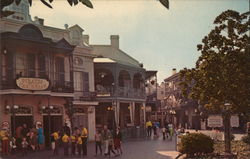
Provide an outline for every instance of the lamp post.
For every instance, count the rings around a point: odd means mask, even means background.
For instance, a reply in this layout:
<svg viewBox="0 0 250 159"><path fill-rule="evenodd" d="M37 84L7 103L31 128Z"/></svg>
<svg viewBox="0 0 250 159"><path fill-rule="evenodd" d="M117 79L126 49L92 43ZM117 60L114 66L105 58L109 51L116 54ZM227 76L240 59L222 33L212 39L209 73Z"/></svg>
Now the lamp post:
<svg viewBox="0 0 250 159"><path fill-rule="evenodd" d="M231 115L229 109L229 107L232 105L229 103L225 103L224 106L223 112L224 132L225 148L225 153L230 154L231 154L231 130L230 119Z"/></svg>
<svg viewBox="0 0 250 159"><path fill-rule="evenodd" d="M13 117L13 137L15 134L15 129L16 125L15 124L16 120L15 119L16 113L19 107L18 105L11 105L13 106L7 105L6 107L6 111L11 113L11 114Z"/></svg>

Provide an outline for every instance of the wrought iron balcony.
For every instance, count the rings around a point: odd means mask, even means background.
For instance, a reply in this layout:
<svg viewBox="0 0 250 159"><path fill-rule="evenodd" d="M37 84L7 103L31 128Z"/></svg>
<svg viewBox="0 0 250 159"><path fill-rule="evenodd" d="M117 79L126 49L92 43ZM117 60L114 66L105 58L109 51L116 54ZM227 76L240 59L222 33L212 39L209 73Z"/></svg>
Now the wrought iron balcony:
<svg viewBox="0 0 250 159"><path fill-rule="evenodd" d="M82 96L80 96L79 100L82 101L95 101L96 99L96 94L97 96L96 92L83 92Z"/></svg>

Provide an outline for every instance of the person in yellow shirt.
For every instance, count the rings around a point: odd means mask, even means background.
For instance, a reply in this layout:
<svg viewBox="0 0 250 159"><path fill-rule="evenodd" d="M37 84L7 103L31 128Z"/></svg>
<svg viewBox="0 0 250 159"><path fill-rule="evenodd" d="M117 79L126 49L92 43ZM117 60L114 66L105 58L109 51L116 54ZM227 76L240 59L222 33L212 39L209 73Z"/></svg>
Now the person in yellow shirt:
<svg viewBox="0 0 250 159"><path fill-rule="evenodd" d="M81 133L82 143L82 147L83 155L85 155L86 157L87 153L87 137L88 133L87 128L86 128L81 125Z"/></svg>
<svg viewBox="0 0 250 159"><path fill-rule="evenodd" d="M67 156L68 154L68 147L69 141L69 137L65 132L62 138L63 145L64 149L64 155Z"/></svg>
<svg viewBox="0 0 250 159"><path fill-rule="evenodd" d="M8 150L9 142L9 134L7 130L6 129L2 129L0 132L2 145L2 154L4 155L8 155L9 153L9 148Z"/></svg>
<svg viewBox="0 0 250 159"><path fill-rule="evenodd" d="M77 141L77 145L78 155L81 155L82 147L82 140L81 135L78 135L77 139L76 143Z"/></svg>
<svg viewBox="0 0 250 159"><path fill-rule="evenodd" d="M76 144L77 138L75 134L73 134L70 136L71 144L71 154L74 155L75 155Z"/></svg>
<svg viewBox="0 0 250 159"><path fill-rule="evenodd" d="M60 136L59 135L59 131L55 131L55 132L51 134L52 138L51 140L51 144L53 152L53 155L58 155L58 143Z"/></svg>
<svg viewBox="0 0 250 159"><path fill-rule="evenodd" d="M151 137L152 129L152 123L149 119L146 123L147 135L149 137Z"/></svg>

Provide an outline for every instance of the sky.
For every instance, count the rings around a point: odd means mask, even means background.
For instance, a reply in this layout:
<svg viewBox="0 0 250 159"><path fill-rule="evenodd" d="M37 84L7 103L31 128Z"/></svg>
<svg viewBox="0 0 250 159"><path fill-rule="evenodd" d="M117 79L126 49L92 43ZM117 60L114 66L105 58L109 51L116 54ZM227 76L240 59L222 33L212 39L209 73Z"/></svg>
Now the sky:
<svg viewBox="0 0 250 159"><path fill-rule="evenodd" d="M71 26L77 24L84 29L84 34L90 35L90 44L110 44L110 35L119 35L120 39L120 49L122 50L143 64L146 70L157 70L158 82L161 82L172 74L172 68L179 70L185 67L190 68L195 67L195 63L200 54L197 50L197 44L200 44L203 37L207 35L214 26L212 21L221 13L229 9L243 13L249 11L249 0L170 0L170 9L168 10L162 6L158 0L91 0L95 9L90 9L79 3L77 6L71 7L66 0L56 0L52 3L53 9L47 7L37 0L33 0L32 6L29 11L32 17L37 16L45 19L45 25L60 28L64 28L65 23Z"/></svg>

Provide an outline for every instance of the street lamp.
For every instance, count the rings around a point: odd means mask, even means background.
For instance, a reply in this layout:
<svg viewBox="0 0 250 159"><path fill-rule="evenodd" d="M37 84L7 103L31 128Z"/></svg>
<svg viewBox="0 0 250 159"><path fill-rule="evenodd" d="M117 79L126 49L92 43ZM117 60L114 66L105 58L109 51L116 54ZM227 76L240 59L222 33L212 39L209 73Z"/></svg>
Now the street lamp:
<svg viewBox="0 0 250 159"><path fill-rule="evenodd" d="M19 108L19 106L17 105L11 105L13 106L7 105L5 109L6 109L6 113L11 113L11 114L13 117L13 135L15 135L15 121L16 123L15 119L15 115L17 111Z"/></svg>
<svg viewBox="0 0 250 159"><path fill-rule="evenodd" d="M230 113L229 108L231 105L230 103L225 103L224 105L224 109L222 111L224 118L223 117L224 121L224 132L225 148L225 153L231 154L231 132L230 117L231 117Z"/></svg>

